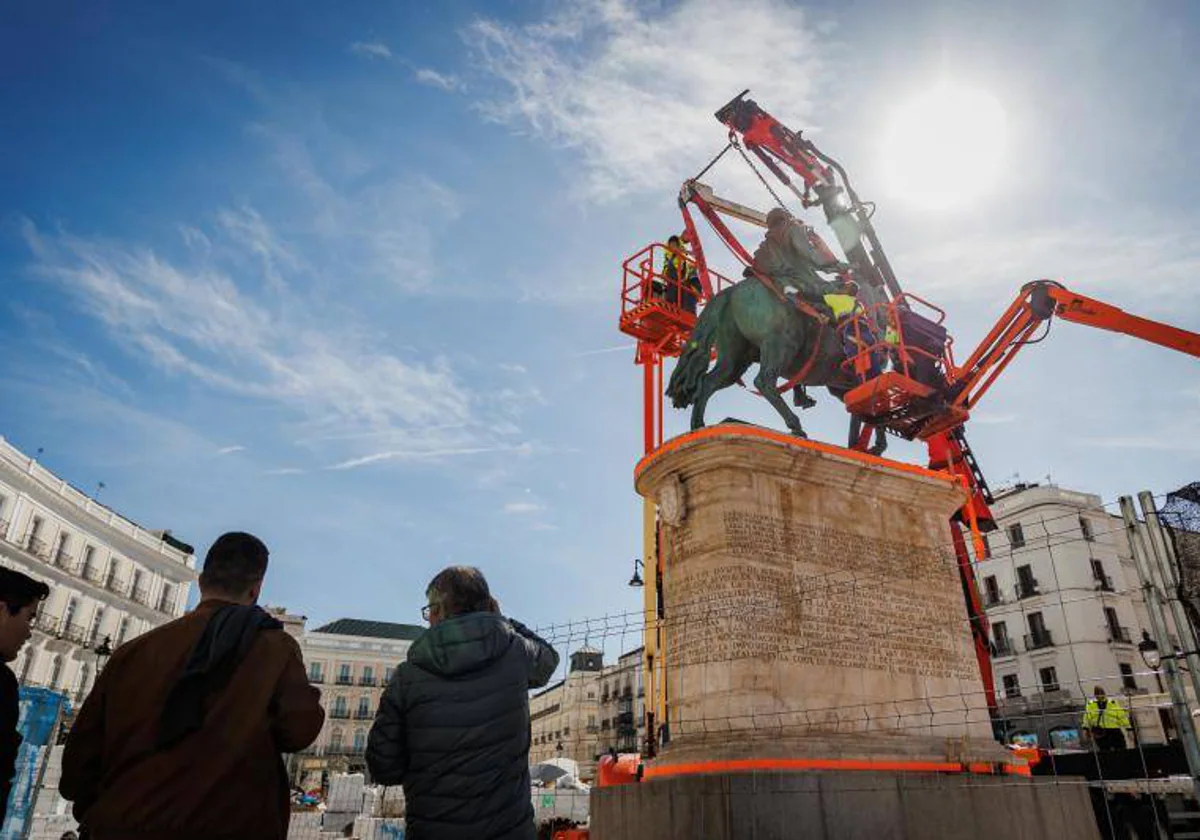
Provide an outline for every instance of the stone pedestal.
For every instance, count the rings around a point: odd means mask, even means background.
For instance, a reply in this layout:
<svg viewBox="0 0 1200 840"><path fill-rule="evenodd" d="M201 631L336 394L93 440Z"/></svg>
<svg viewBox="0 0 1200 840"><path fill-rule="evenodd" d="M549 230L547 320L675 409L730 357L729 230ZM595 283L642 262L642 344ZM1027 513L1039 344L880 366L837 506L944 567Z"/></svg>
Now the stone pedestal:
<svg viewBox="0 0 1200 840"><path fill-rule="evenodd" d="M675 439L640 465L636 489L659 503L664 570L665 638L670 741L661 752L661 762L760 756L833 759L998 760L1005 754L994 744L947 522L965 498L962 487L944 474L745 426L726 426Z"/></svg>
<svg viewBox="0 0 1200 840"><path fill-rule="evenodd" d="M1096 836L1085 787L1042 788L1025 778L949 772L971 762L1004 765L1009 756L993 739L947 520L966 498L960 485L943 474L753 427L727 424L675 438L638 465L636 487L659 506L663 572L664 626L669 738L639 784L593 791L594 840L834 837L1011 837L1009 808L1037 806L1021 818L1028 838ZM1048 802L1087 817L1076 832L1034 826ZM914 807L972 827L953 833L944 818L920 827Z"/></svg>

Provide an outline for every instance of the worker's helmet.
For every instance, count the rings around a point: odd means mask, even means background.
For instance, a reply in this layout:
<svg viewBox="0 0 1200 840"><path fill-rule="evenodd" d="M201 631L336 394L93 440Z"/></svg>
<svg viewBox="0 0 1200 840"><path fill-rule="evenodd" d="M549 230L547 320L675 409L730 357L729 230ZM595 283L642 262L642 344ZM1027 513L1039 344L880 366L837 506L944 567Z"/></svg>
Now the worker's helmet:
<svg viewBox="0 0 1200 840"><path fill-rule="evenodd" d="M668 246L677 247L681 245L681 238L677 235L671 235L667 241Z"/></svg>

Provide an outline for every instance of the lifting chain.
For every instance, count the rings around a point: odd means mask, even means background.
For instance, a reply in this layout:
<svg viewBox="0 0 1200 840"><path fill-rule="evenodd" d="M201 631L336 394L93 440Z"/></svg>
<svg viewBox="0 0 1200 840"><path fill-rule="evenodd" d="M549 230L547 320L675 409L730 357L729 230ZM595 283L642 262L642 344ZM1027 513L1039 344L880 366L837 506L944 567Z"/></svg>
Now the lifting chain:
<svg viewBox="0 0 1200 840"><path fill-rule="evenodd" d="M760 172L738 140L736 133L730 131L730 145L737 149L740 155L762 184L774 199L780 208L787 210L786 206L770 185L769 183Z"/></svg>

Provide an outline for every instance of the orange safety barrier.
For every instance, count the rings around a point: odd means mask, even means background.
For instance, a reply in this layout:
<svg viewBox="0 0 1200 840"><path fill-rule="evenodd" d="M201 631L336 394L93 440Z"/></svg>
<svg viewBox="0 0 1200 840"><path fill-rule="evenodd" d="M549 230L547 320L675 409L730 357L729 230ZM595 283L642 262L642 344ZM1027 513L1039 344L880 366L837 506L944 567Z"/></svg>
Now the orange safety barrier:
<svg viewBox="0 0 1200 840"><path fill-rule="evenodd" d="M553 835L552 840L588 840L590 833L588 829L580 829L576 828L559 831Z"/></svg>
<svg viewBox="0 0 1200 840"><path fill-rule="evenodd" d="M697 774L779 770L802 771L822 770L829 771L884 772L911 772L953 774L969 773L980 775L1031 775L1029 765L1016 763L913 761L849 759L747 759L695 762L657 767L652 763L645 766L643 774L647 780Z"/></svg>

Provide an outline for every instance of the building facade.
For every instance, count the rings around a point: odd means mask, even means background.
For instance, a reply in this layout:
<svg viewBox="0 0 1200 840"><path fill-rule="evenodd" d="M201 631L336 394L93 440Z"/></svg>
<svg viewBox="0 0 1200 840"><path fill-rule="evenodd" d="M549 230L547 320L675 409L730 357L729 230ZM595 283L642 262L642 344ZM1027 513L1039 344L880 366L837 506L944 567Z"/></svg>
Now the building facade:
<svg viewBox="0 0 1200 840"><path fill-rule="evenodd" d="M644 737L644 693L642 675L642 648L622 654L614 665L604 666L602 651L586 646L570 655L568 673L564 679L540 691L530 699L531 739L530 762L535 763L559 757L572 759L578 764L581 781L590 782L595 779L597 757L612 750L627 752L638 751Z"/></svg>
<svg viewBox="0 0 1200 840"><path fill-rule="evenodd" d="M1002 723L1007 738L1039 742L1046 747L1074 748L1081 744L1080 724L1085 702L1098 685L1133 711L1136 735L1144 743L1162 742L1173 730L1171 714L1157 674L1144 665L1136 645L1148 623L1124 523L1106 510L1098 496L1049 485L1021 484L999 493L992 507L999 529L985 536L989 555L974 566L990 627L993 650L992 664Z"/></svg>
<svg viewBox="0 0 1200 840"><path fill-rule="evenodd" d="M408 649L425 628L413 625L344 618L299 635L299 640L310 682L319 688L326 718L322 733L301 759L305 771L326 770L365 772L365 751L367 735L379 705L380 697L398 664L406 658Z"/></svg>
<svg viewBox="0 0 1200 840"><path fill-rule="evenodd" d="M22 683L66 691L77 704L90 689L103 658L104 640L113 648L184 613L196 574L193 550L164 531L149 531L97 502L0 438L0 563L49 584L51 595L40 607L33 636L12 667Z"/></svg>

